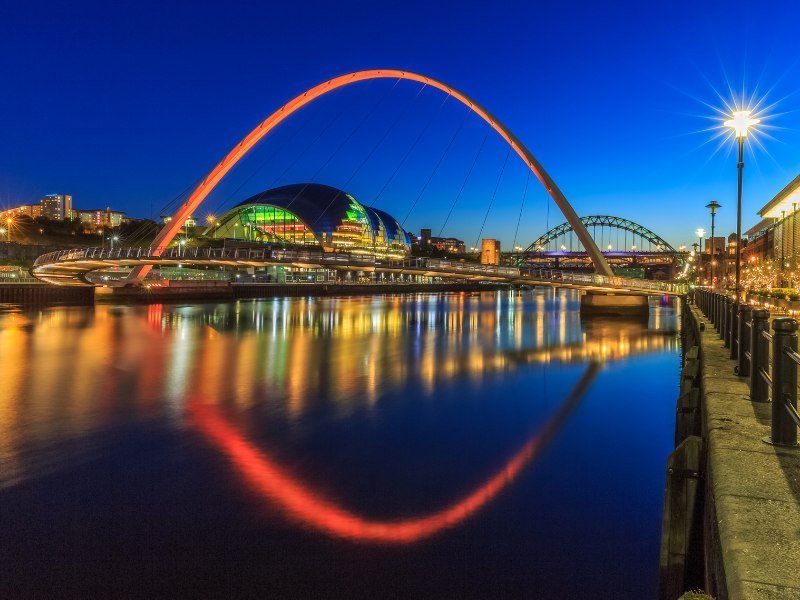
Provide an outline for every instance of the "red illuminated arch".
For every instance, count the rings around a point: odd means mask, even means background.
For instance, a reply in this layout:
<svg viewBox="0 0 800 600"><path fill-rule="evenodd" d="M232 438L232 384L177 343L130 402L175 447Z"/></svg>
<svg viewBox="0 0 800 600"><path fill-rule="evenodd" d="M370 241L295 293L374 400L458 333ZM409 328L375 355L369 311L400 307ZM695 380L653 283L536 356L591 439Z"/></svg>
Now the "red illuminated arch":
<svg viewBox="0 0 800 600"><path fill-rule="evenodd" d="M265 136L279 124L301 108L333 90L355 83L368 80L390 78L414 81L434 87L454 97L480 117L496 131L524 161L548 192L562 212L587 251L598 273L609 276L613 274L607 262L575 211L552 179L533 155L510 130L473 99L451 86L430 77L406 71L388 69L384 70L364 70L340 76L321 83L291 100L270 115L237 144L207 175L176 212L156 237L152 245L156 256L171 242L186 220L238 161L243 157ZM142 266L134 269L128 282L139 282L152 267Z"/></svg>

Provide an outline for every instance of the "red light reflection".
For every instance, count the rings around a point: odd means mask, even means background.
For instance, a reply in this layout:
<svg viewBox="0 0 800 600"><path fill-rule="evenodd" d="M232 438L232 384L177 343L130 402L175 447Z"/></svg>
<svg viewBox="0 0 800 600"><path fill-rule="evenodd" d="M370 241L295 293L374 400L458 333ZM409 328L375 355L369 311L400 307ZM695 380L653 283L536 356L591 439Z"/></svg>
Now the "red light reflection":
<svg viewBox="0 0 800 600"><path fill-rule="evenodd" d="M306 525L331 535L362 542L404 544L415 542L459 523L486 504L517 476L520 472L548 443L587 391L599 371L599 363L591 363L566 400L540 431L530 440L499 470L477 489L462 499L439 511L423 517L394 521L369 520L340 507L300 481L263 451L257 448L226 420L215 406L194 401L188 405L192 419L203 435L229 457L233 466L254 492L278 506L288 514Z"/></svg>

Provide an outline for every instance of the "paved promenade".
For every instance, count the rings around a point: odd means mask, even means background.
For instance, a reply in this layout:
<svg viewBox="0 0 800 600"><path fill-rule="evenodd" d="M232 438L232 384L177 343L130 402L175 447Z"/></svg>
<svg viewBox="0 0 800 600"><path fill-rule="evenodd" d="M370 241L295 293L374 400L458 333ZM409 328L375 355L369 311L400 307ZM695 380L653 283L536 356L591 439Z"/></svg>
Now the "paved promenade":
<svg viewBox="0 0 800 600"><path fill-rule="evenodd" d="M800 599L800 450L778 448L764 442L770 432L770 404L750 402L747 378L740 378L733 373L734 364L715 329L696 307L691 307L695 317L706 324L706 330L700 333L702 353L703 429L707 452L707 509L706 548L717 548L720 553L707 552L708 574L717 579L720 597L735 599Z"/></svg>

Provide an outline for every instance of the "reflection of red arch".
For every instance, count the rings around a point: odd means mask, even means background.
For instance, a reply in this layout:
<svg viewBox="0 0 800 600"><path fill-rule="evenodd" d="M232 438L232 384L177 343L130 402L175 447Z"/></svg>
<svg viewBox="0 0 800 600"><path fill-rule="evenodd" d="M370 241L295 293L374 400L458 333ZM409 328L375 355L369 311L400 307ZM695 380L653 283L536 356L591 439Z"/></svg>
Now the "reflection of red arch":
<svg viewBox="0 0 800 600"><path fill-rule="evenodd" d="M444 509L426 516L399 521L374 521L359 516L322 497L296 479L280 465L245 439L236 428L226 421L216 407L196 402L190 404L192 419L202 433L230 458L235 468L255 493L276 504L296 519L327 534L362 542L401 544L411 543L433 535L443 529L454 526L479 509L500 492L547 444L585 394L599 371L599 363L590 363L588 368L565 401L540 432L530 440L499 470L475 491Z"/></svg>
<svg viewBox="0 0 800 600"><path fill-rule="evenodd" d="M568 221L589 255L597 272L609 276L614 275L601 252L574 210L556 184L533 155L509 129L469 96L438 80L411 72L390 69L386 70L364 70L340 76L321 83L291 100L265 119L242 140L214 167L180 207L156 237L152 246L157 257L181 229L183 224L234 165L277 125L301 108L331 91L357 82L374 79L391 78L410 80L426 84L445 92L460 101L492 127L524 161L546 189ZM129 282L139 281L153 267L146 265L135 268L130 277Z"/></svg>

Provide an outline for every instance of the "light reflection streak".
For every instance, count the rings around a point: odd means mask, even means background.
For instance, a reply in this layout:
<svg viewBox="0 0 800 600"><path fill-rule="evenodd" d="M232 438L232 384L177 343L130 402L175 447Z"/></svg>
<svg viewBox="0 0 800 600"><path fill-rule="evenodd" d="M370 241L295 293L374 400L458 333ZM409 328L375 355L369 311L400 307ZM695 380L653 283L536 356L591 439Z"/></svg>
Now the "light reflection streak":
<svg viewBox="0 0 800 600"><path fill-rule="evenodd" d="M252 490L263 498L275 504L291 516L307 526L333 536L360 542L395 544L408 544L421 540L460 523L485 505L517 477L551 440L587 392L599 372L600 363L592 362L561 406L541 429L493 475L474 491L445 508L423 517L392 521L371 520L353 513L321 495L294 476L263 450L259 450L225 419L215 406L197 401L189 403L190 417L203 435L230 459L232 465Z"/></svg>
<svg viewBox="0 0 800 600"><path fill-rule="evenodd" d="M412 384L422 392L429 391L434 402L438 387L467 377L478 384L499 374L515 372L527 365L572 364L621 360L640 354L678 351L679 341L671 327L675 318L655 319L665 330L646 330L643 325L596 321L581 323L574 309L561 316L568 297L548 292L526 294L526 300L498 318L494 295L438 295L438 311L427 296L384 298L384 312L378 312L372 299L318 299L311 303L286 300L225 304L193 310L159 305L123 308L99 305L90 309L50 309L31 314L0 314L0 460L0 487L36 474L41 463L54 460L55 448L123 419L168 416L174 424L183 425L186 399L198 396L218 398L222 404L240 410L261 404L280 418L295 422L313 407L314 398L324 398L331 413L340 419L358 410L380 410L381 398ZM495 326L502 319L502 334L498 345ZM254 322L264 323L256 332Z"/></svg>

